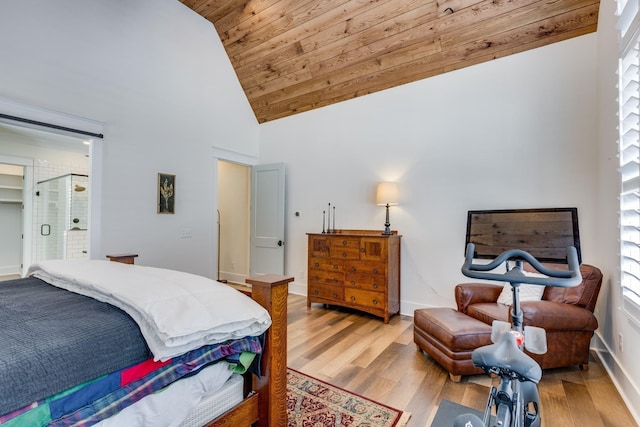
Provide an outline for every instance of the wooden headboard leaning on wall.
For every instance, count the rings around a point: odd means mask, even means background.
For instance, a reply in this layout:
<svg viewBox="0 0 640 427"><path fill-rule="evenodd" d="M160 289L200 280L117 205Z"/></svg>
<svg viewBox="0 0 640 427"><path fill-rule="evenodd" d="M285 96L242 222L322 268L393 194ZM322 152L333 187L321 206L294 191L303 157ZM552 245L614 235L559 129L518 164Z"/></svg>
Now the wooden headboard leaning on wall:
<svg viewBox="0 0 640 427"><path fill-rule="evenodd" d="M492 259L504 251L511 249L520 249L528 252L542 262L566 264L566 247L574 246L577 251L579 263L582 263L578 222L577 208L544 208L538 209L473 210L468 212L465 250L468 243L475 243L475 249L474 258L483 259Z"/></svg>

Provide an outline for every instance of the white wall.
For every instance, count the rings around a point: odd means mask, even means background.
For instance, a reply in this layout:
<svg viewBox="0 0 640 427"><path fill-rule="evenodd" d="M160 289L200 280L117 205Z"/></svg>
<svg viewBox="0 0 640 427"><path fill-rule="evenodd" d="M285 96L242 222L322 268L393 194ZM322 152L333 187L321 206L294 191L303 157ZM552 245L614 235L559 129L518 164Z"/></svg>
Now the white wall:
<svg viewBox="0 0 640 427"><path fill-rule="evenodd" d="M415 308L436 305L453 305L453 286L464 279L460 272L464 251L467 210L476 209L559 207L578 207L584 262L597 264L596 217L597 122L596 63L596 36L589 35L443 75L372 95L261 125L260 144L260 163L283 161L288 166L287 268L302 289L306 281L306 231L321 231L322 213L329 201L336 206L336 224L338 228L383 228L385 209L373 204L376 182L387 180L398 181L400 190L400 205L391 207L391 225L403 235L401 304L403 313L412 314ZM303 213L298 219L292 215L295 211Z"/></svg>
<svg viewBox="0 0 640 427"><path fill-rule="evenodd" d="M138 264L160 265L212 276L215 272L215 247L213 236L215 221L213 195L214 182L211 147L215 146L256 156L258 125L212 25L175 0L101 1L82 2L74 1L13 0L3 3L0 19L0 39L12 41L4 45L0 59L0 95L19 102L105 122L102 163L101 253L92 253L93 258L103 258L106 253L136 252ZM157 215L157 172L176 174L176 215ZM180 239L183 229L192 229L192 239Z"/></svg>
<svg viewBox="0 0 640 427"><path fill-rule="evenodd" d="M617 74L618 32L615 28L615 2L601 2L598 26L598 66L599 124L598 137L599 141L598 168L598 257L599 264L607 273L598 302L599 324L595 344L618 388L627 399L628 406L634 412L636 420L640 420L640 365L636 362L640 348L640 325L625 313L622 307L622 296L620 291L618 214L620 183L620 177L617 169L619 165L617 155L617 85L618 81Z"/></svg>

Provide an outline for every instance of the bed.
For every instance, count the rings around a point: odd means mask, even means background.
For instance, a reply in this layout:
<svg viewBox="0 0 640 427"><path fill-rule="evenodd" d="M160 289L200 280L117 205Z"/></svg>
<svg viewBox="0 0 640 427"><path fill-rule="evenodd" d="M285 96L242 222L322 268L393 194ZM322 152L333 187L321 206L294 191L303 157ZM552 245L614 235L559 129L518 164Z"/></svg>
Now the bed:
<svg viewBox="0 0 640 427"><path fill-rule="evenodd" d="M273 426L286 424L286 300L291 277L268 275L247 279L252 288L251 299L225 285L201 277L168 270L102 261L48 261L30 267L28 277L0 283L0 338L3 344L0 350L0 423L7 425L96 425L107 427L111 425L241 426L246 425ZM225 398L228 389L236 392L235 401ZM142 413L154 418L140 418Z"/></svg>

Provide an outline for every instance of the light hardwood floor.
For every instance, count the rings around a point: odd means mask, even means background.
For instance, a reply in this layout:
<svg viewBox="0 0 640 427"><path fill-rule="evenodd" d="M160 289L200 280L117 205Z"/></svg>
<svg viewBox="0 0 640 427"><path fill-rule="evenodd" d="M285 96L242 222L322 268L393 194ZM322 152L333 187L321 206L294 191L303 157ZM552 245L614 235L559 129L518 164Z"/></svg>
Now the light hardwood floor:
<svg viewBox="0 0 640 427"><path fill-rule="evenodd" d="M429 427L441 400L445 399L480 410L484 408L491 380L487 375L465 376L459 384L451 382L446 371L426 355L419 351L413 342L413 328L412 317L395 315L387 325L377 318L354 311L315 304L308 310L306 306L306 297L290 294L288 308L288 366L332 384L412 414L408 427ZM578 367L546 370L539 385L543 426L574 426L578 427L605 426L637 426L626 406L600 362L593 355L589 371L581 371Z"/></svg>

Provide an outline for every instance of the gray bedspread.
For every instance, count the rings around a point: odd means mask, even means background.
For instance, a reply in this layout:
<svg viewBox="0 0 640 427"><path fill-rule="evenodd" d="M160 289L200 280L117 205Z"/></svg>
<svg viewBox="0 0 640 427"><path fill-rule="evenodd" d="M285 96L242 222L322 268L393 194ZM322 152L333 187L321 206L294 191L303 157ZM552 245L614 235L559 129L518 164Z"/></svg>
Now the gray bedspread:
<svg viewBox="0 0 640 427"><path fill-rule="evenodd" d="M36 278L24 278L0 283L0 414L4 414L99 376L119 370L152 357L136 323L120 309L87 297L54 287Z"/></svg>

